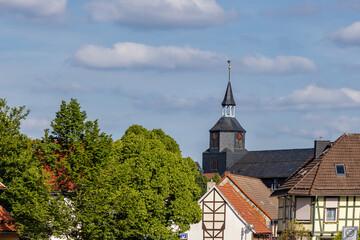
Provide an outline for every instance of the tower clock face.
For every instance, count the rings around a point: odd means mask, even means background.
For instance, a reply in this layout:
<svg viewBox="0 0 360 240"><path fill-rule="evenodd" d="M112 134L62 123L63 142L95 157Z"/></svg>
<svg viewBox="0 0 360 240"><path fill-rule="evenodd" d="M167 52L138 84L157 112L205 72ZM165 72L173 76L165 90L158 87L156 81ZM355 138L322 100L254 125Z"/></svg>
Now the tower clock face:
<svg viewBox="0 0 360 240"><path fill-rule="evenodd" d="M242 137L241 133L238 133L237 138L238 139L240 140Z"/></svg>

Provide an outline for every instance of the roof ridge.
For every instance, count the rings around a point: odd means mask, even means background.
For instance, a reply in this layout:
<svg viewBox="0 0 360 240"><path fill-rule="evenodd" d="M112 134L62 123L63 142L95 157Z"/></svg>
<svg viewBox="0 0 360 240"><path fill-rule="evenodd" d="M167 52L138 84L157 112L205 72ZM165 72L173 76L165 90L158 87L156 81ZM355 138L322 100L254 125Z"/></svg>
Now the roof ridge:
<svg viewBox="0 0 360 240"><path fill-rule="evenodd" d="M294 171L285 181L289 180L290 179L294 176L302 169L309 165L309 164L315 160L314 158L314 154L313 154L306 160L305 161L305 162Z"/></svg>
<svg viewBox="0 0 360 240"><path fill-rule="evenodd" d="M244 194L245 195L258 207L271 219L273 220L273 217L266 211L247 193L246 192L242 187L238 185L236 181L231 177L231 174L227 173L226 174L224 177L218 184L220 184L224 178L225 179L226 177L230 177L228 178L241 190Z"/></svg>
<svg viewBox="0 0 360 240"><path fill-rule="evenodd" d="M249 152L267 152L278 151L282 151L297 150L310 150L315 148L290 148L288 149L273 149L257 150L253 150L255 151L249 150Z"/></svg>
<svg viewBox="0 0 360 240"><path fill-rule="evenodd" d="M218 188L221 192L221 188L223 188L231 190L243 204L248 210L249 211L250 211L252 216L256 218L263 226L271 232L271 231L256 215L253 211L257 211L255 209L250 206L250 208L246 203L244 199L240 196L239 197L239 193L237 193L233 187L222 186L218 186ZM239 215L242 216L238 211L231 203L229 199L224 195L224 196L227 200L228 203L231 204L231 205L236 212L238 212ZM244 219L244 220L250 224L252 223Z"/></svg>
<svg viewBox="0 0 360 240"><path fill-rule="evenodd" d="M336 145L337 144L345 139L346 136L353 136L358 135L360 134L352 133L343 133L340 137L333 142L330 148L326 149L317 159L319 160L319 164L317 165L321 165L321 163L323 163L324 158L328 157L326 156L330 154L331 154L332 151L335 151L334 148ZM318 166L314 177L309 191L309 195L313 190L314 184L317 179L316 177L320 168L320 166Z"/></svg>
<svg viewBox="0 0 360 240"><path fill-rule="evenodd" d="M314 165L299 181L291 188L290 188L289 192L290 191L297 188L295 187L298 186L311 172L312 174L312 172L314 169L316 167L322 162L320 161ZM314 159L315 162L317 159ZM313 182L312 183L313 185ZM310 188L311 190L311 187ZM309 191L310 193L310 190Z"/></svg>

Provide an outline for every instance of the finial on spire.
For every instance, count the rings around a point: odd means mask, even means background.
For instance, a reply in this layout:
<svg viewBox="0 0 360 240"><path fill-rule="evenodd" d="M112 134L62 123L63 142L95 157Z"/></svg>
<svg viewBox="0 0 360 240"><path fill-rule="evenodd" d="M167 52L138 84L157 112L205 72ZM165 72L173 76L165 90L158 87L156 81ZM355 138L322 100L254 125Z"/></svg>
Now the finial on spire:
<svg viewBox="0 0 360 240"><path fill-rule="evenodd" d="M229 60L231 59L227 60L227 63L230 65L228 66L229 72L229 77L228 81L230 82L230 76L231 64L231 60Z"/></svg>

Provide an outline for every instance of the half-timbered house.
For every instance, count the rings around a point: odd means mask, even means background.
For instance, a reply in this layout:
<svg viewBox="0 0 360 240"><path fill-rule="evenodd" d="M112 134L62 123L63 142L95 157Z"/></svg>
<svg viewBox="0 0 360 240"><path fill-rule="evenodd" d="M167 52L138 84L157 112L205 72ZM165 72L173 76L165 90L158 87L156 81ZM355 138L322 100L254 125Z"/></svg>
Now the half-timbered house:
<svg viewBox="0 0 360 240"><path fill-rule="evenodd" d="M346 227L356 227L360 226L360 134L344 134L333 143L327 142L327 145L323 152L307 161L296 171L292 174L282 186L271 195L279 197L279 231L281 232L289 221L293 223L295 219L306 227L309 231L312 238L318 240L333 239L339 231Z"/></svg>

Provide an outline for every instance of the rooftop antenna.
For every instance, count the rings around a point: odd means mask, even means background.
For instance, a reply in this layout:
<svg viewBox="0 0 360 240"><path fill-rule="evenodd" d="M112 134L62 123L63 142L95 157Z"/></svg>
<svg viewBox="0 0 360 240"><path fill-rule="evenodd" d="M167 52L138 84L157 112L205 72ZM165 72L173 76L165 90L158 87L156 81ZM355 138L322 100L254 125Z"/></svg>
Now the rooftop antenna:
<svg viewBox="0 0 360 240"><path fill-rule="evenodd" d="M230 82L230 76L231 64L231 60L229 60L231 59L227 60L227 63L230 65L228 66L229 72L229 77L228 81Z"/></svg>

